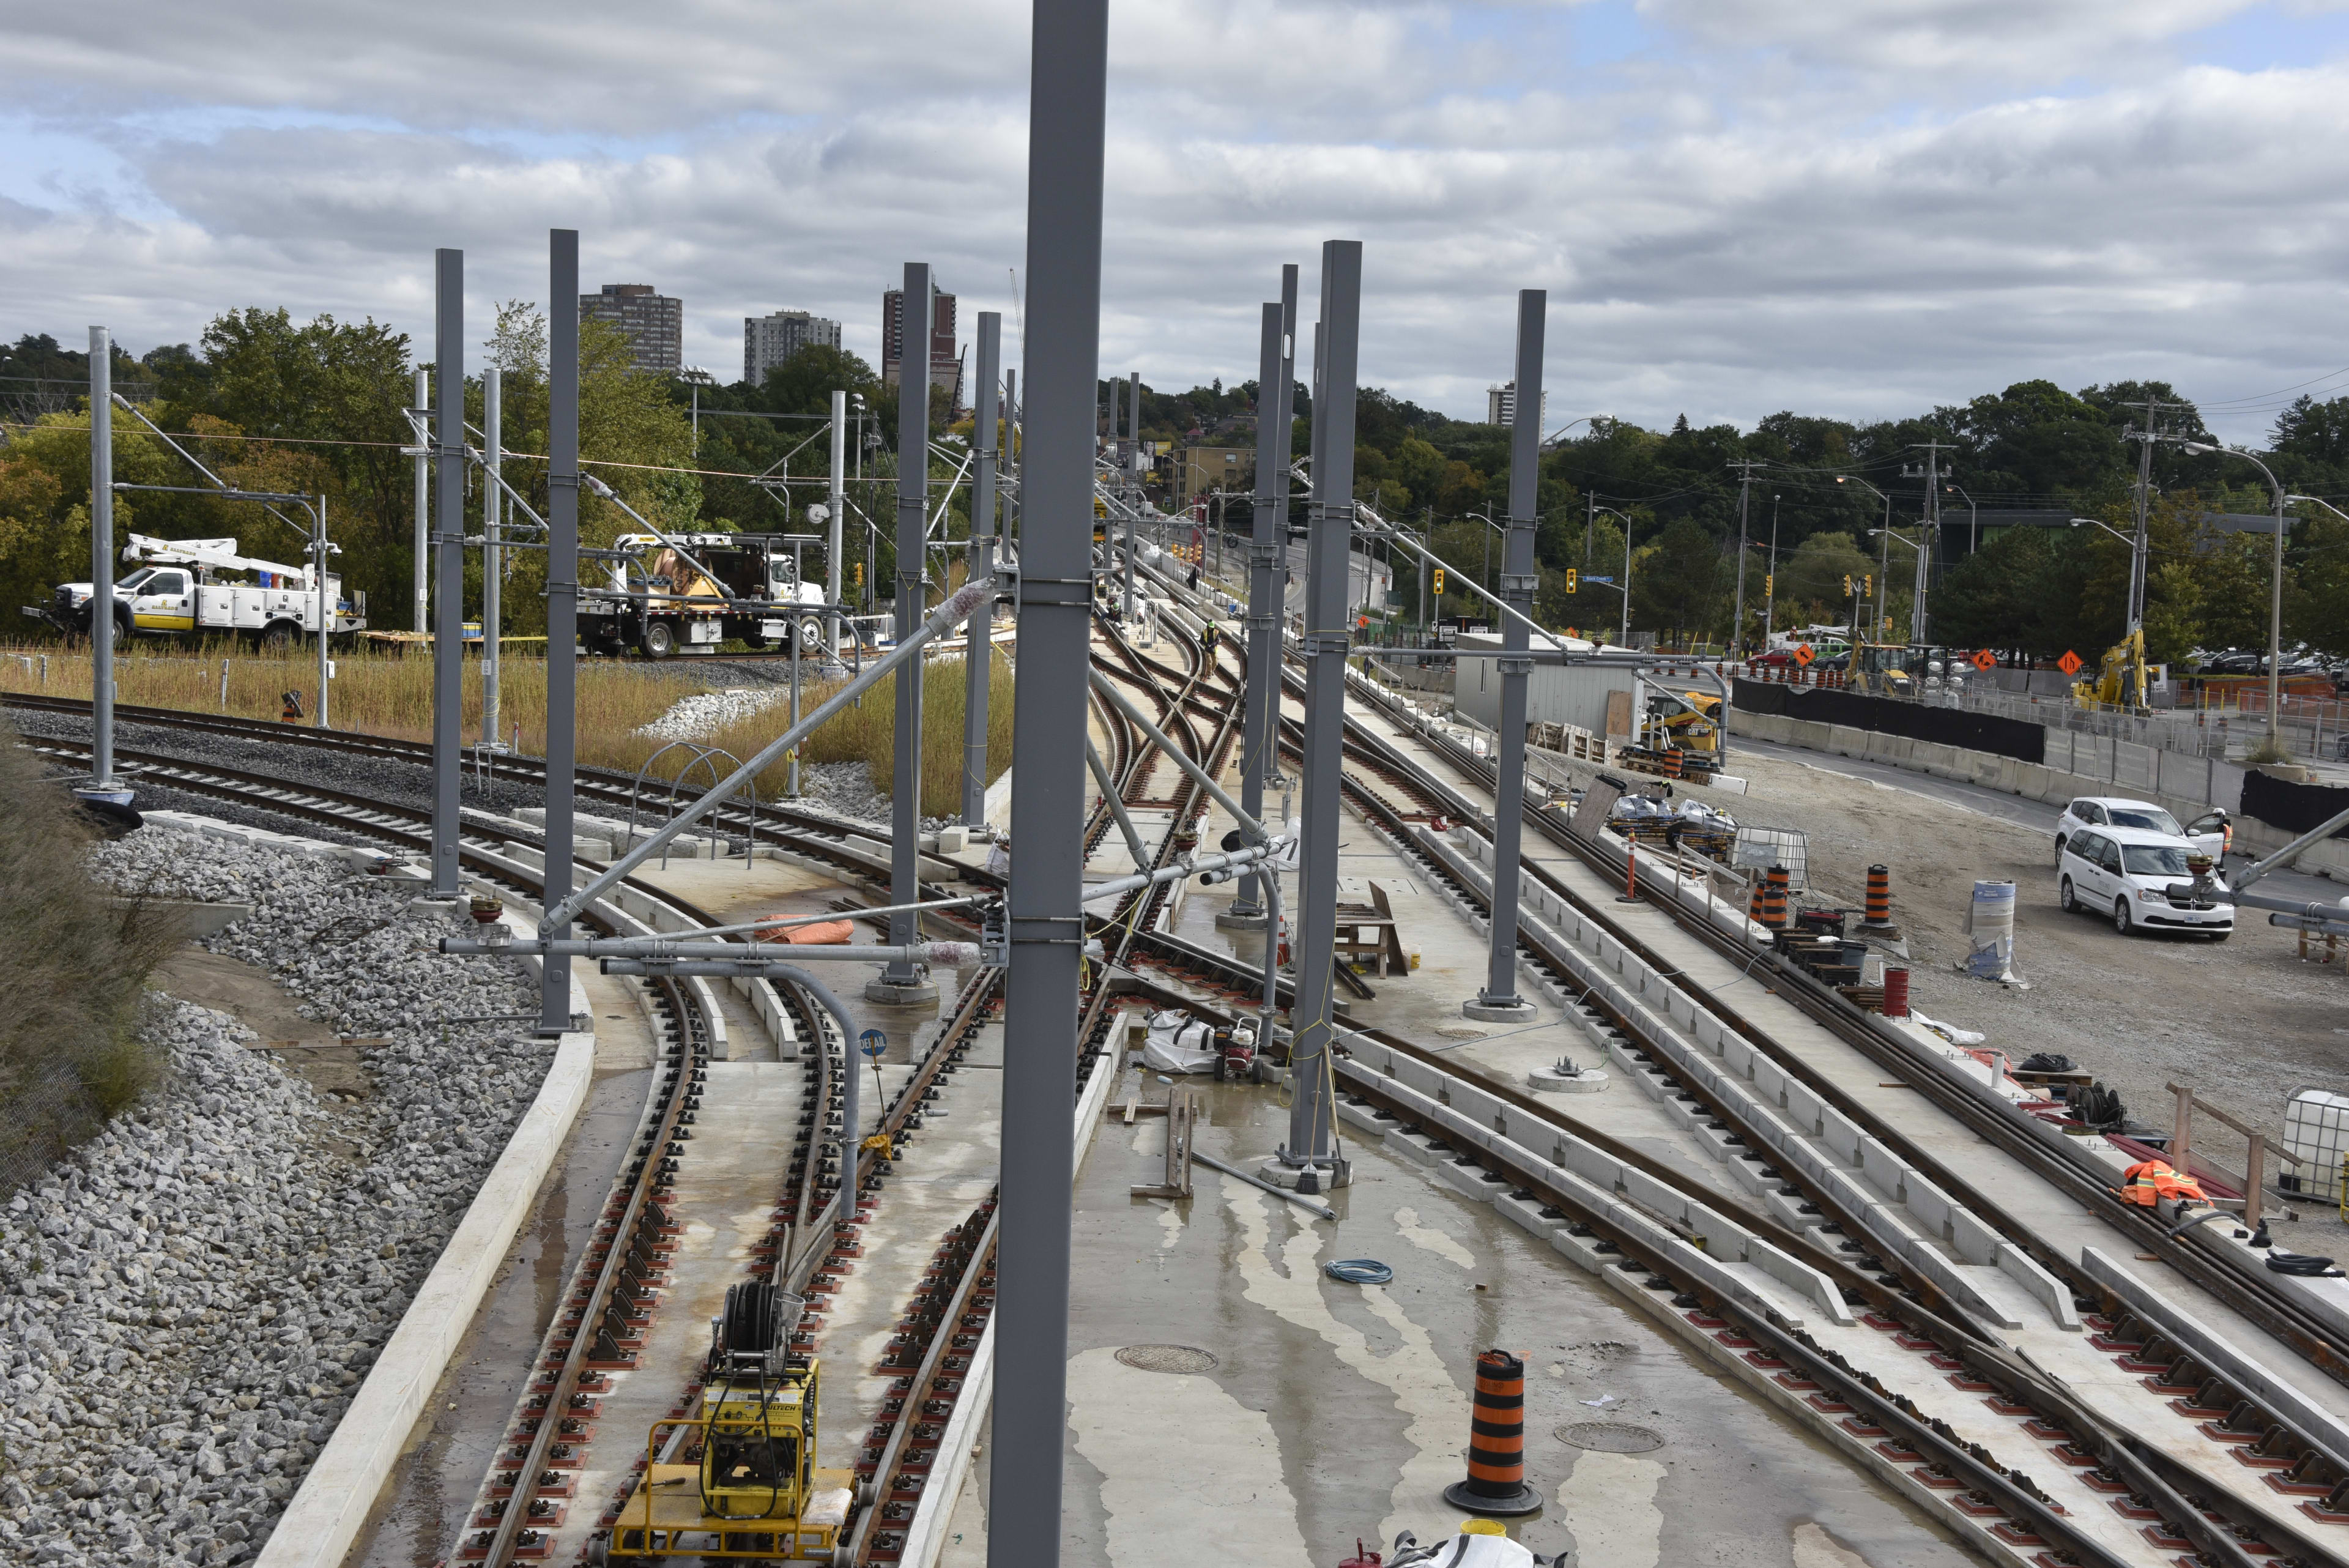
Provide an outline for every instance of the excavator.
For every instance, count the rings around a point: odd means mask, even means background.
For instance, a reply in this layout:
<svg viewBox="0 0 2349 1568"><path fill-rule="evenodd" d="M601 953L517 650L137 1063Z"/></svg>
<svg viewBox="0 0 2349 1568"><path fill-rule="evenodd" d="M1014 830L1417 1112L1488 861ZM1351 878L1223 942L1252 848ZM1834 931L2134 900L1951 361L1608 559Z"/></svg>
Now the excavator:
<svg viewBox="0 0 2349 1568"><path fill-rule="evenodd" d="M2147 667L2142 627L2133 628L2103 655L2100 668L2094 679L2083 679L2073 683L2072 691L2077 704L2089 710L2120 708L2138 714L2149 711L2147 697Z"/></svg>

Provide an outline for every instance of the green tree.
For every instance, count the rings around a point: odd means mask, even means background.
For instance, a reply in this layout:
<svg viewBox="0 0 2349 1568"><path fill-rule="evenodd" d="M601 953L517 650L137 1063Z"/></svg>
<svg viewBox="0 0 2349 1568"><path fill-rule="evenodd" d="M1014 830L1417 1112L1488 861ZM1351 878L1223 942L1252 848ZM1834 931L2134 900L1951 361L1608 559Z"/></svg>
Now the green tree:
<svg viewBox="0 0 2349 1568"><path fill-rule="evenodd" d="M1635 572L1631 593L1634 625L1664 634L1676 643L1705 637L1727 613L1723 592L1731 576L1717 538L1699 522L1684 517L1668 524Z"/></svg>

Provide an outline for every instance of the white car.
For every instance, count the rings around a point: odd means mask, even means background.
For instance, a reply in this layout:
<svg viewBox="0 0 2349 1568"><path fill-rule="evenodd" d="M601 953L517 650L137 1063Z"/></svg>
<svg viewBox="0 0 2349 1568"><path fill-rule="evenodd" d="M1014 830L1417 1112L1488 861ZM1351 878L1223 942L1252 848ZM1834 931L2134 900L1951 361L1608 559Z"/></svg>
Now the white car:
<svg viewBox="0 0 2349 1568"><path fill-rule="evenodd" d="M2056 826L2055 855L2060 868L2066 843L2081 828L2134 829L2186 839L2220 864L2231 838L2227 812L2216 808L2182 827L2169 811L2155 803L2123 797L2082 797L2069 802Z"/></svg>
<svg viewBox="0 0 2349 1568"><path fill-rule="evenodd" d="M2135 828L2083 828L2070 836L2059 855L2059 904L2067 913L2083 910L2109 917L2123 936L2143 929L2184 930L2224 941L2234 928L2234 907L2230 903L2188 898L2173 899L2169 888L2194 880L2188 857L2207 852L2179 836ZM2222 891L2227 886L2214 869L2213 880Z"/></svg>

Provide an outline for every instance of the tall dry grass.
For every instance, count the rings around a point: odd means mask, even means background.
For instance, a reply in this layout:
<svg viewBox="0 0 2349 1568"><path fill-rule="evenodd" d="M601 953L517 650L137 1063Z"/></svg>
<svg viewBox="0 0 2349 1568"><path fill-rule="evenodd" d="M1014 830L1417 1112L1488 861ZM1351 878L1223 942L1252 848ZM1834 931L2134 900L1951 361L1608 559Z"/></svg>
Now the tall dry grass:
<svg viewBox="0 0 2349 1568"><path fill-rule="evenodd" d="M40 761L16 742L15 728L0 719L0 941L9 952L5 1007L0 1007L0 1198L26 1181L134 1100L155 1080L161 1060L137 1034L139 1000L147 975L171 945L171 934L138 896L116 905L90 875L86 857L91 836L61 784L44 778Z"/></svg>
<svg viewBox="0 0 2349 1568"><path fill-rule="evenodd" d="M116 659L117 701L125 703L268 720L279 717L283 691L300 691L305 713L315 710L316 652L260 653L242 647L185 647L132 642ZM666 744L638 732L682 697L719 685L688 660L662 664L591 659L579 664L576 705L578 758L583 764L636 772ZM335 729L429 741L432 714L431 662L427 657L352 650L336 655L330 715ZM965 680L962 659L938 659L924 665L923 810L934 815L950 813L959 805ZM877 788L894 793L894 676L882 681L805 742L804 762L866 761ZM543 658L509 656L501 662L501 737L532 755L543 754L547 671ZM91 690L89 655L47 645L0 649L0 689L88 699ZM997 649L990 670L988 780L1010 764L1012 681L1008 659ZM745 760L788 728L788 704L781 703L705 741ZM470 658L461 668L462 732L469 743L479 738L481 720L481 665ZM782 798L789 780L786 763L763 770L757 784L762 798ZM807 680L802 687L802 711L811 711L844 683ZM663 756L654 776L673 777L691 763L693 754L680 748Z"/></svg>

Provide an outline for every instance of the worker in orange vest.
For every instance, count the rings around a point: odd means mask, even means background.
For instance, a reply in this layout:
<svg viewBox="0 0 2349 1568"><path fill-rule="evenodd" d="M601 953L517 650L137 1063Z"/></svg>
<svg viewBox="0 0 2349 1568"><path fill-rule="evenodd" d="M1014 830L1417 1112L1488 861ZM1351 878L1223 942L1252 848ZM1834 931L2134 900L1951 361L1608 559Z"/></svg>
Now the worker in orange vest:
<svg viewBox="0 0 2349 1568"><path fill-rule="evenodd" d="M2150 1159L2133 1164L2126 1169L2123 1192L2125 1202L2151 1209L2160 1201L2187 1199L2208 1201L2197 1182L2190 1177L2178 1172L2165 1160Z"/></svg>

